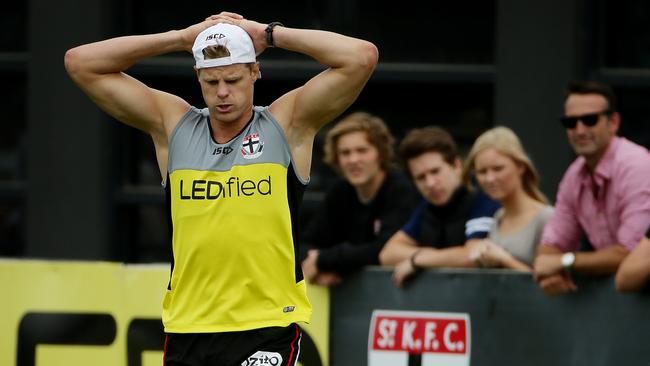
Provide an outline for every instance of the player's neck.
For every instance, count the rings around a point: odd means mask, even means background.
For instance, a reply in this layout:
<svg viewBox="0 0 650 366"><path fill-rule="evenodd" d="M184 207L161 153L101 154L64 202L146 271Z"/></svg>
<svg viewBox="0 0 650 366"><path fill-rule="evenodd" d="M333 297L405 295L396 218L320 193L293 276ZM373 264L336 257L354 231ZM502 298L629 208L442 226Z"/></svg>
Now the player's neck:
<svg viewBox="0 0 650 366"><path fill-rule="evenodd" d="M231 140L241 132L245 126L249 123L252 118L253 114L252 109L250 112L242 114L240 118L234 121L221 121L214 118L210 117L210 124L214 141L221 144L226 143Z"/></svg>

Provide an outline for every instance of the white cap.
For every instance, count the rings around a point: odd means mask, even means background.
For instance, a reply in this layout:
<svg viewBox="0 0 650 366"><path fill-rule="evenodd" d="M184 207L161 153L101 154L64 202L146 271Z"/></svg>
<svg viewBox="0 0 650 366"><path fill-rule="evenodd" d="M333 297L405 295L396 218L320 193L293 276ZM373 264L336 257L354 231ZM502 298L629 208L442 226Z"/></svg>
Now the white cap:
<svg viewBox="0 0 650 366"><path fill-rule="evenodd" d="M230 65L235 64L256 62L256 55L252 39L244 29L238 26L225 23L220 23L206 29L198 34L192 47L193 55L196 61L195 65L197 69ZM231 55L213 59L205 59L203 52L205 48L214 45L219 45L224 46Z"/></svg>

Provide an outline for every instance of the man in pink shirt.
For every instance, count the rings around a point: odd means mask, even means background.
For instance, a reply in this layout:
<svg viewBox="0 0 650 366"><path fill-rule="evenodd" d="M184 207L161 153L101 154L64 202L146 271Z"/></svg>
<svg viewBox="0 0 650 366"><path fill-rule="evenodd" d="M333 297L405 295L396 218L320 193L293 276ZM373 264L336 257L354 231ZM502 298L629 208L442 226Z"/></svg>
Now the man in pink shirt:
<svg viewBox="0 0 650 366"><path fill-rule="evenodd" d="M578 156L568 169L559 185L554 215L545 228L534 267L534 277L547 294L561 294L578 290L571 277L571 272L587 275L603 275L615 273L622 260L641 240L650 222L650 151L616 135L622 120L617 108L615 95L609 86L598 82L586 82L570 84L565 102L565 115L561 121L567 132L569 142ZM583 233L593 246L594 251L578 252Z"/></svg>

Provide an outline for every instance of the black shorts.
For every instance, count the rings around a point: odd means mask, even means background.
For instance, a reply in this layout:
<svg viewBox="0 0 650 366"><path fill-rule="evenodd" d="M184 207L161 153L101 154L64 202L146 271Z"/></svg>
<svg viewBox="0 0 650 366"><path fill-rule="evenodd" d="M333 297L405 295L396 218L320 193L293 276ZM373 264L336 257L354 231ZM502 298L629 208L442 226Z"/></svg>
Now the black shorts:
<svg viewBox="0 0 650 366"><path fill-rule="evenodd" d="M209 333L167 333L165 341L163 366L296 366L300 348L300 343L302 332L298 324L292 324L287 327L273 327L237 332Z"/></svg>

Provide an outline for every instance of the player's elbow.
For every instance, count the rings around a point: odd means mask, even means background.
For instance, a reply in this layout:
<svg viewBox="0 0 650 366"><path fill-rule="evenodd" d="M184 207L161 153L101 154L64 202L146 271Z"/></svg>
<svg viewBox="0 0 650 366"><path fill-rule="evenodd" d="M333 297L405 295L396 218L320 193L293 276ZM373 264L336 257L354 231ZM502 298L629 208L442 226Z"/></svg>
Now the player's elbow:
<svg viewBox="0 0 650 366"><path fill-rule="evenodd" d="M83 81L84 75L88 75L88 61L85 57L82 47L77 47L67 50L64 57L64 66L68 74L75 82L79 83Z"/></svg>
<svg viewBox="0 0 650 366"><path fill-rule="evenodd" d="M357 54L358 56L358 66L363 69L370 73L374 70L378 62L379 56L379 52L377 47L373 43L366 41L361 41L358 47L359 49Z"/></svg>
<svg viewBox="0 0 650 366"><path fill-rule="evenodd" d="M79 53L76 47L71 49L67 50L64 57L64 64L65 68L68 73L72 73L79 69L79 64Z"/></svg>
<svg viewBox="0 0 650 366"><path fill-rule="evenodd" d="M339 67L347 73L349 77L367 79L372 73L378 62L378 49L373 43L362 40L357 40L350 44L346 50L344 58L342 58Z"/></svg>

